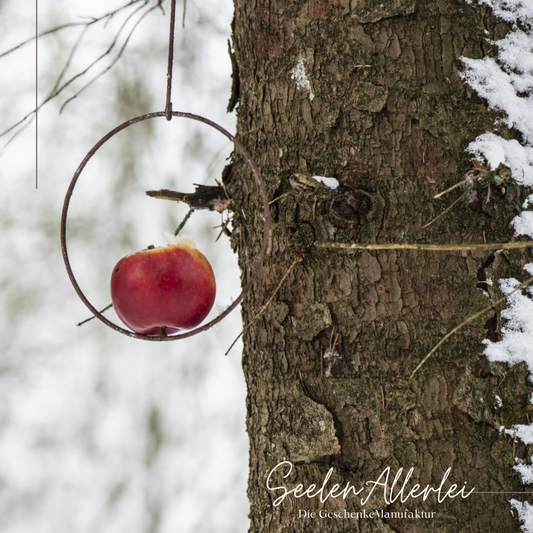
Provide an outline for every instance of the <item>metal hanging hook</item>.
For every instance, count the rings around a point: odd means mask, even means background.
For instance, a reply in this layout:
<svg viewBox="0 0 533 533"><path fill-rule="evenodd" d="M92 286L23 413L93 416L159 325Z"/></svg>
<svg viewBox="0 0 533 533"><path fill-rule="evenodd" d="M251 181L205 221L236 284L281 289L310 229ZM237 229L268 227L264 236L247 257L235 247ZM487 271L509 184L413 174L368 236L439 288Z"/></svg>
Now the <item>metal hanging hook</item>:
<svg viewBox="0 0 533 533"><path fill-rule="evenodd" d="M258 167L252 157L239 140L221 126L213 121L201 116L185 112L173 111L171 99L173 70L174 34L176 0L171 0L170 29L167 74L166 104L164 111L145 114L131 119L114 128L95 144L84 158L76 170L70 183L64 200L61 219L60 234L61 246L64 263L70 280L79 297L95 317L112 329L131 338L153 341L172 341L190 337L207 330L219 322L238 306L249 291L257 278L267 253L271 223L269 207L269 200L264 182ZM220 132L232 142L236 150L245 160L248 164L256 181L262 201L264 223L263 228L261 249L255 261L251 276L239 295L223 312L206 324L180 334L169 336L150 336L133 332L117 325L108 319L92 305L82 290L74 274L68 253L67 240L67 220L70 203L76 185L84 169L89 161L103 145L120 132L136 123L162 117L169 121L174 117L184 118L202 123Z"/></svg>
<svg viewBox="0 0 533 533"><path fill-rule="evenodd" d="M167 120L170 121L172 118L172 108L171 95L172 91L173 69L174 47L175 23L176 4L176 0L171 0L170 26L169 37L168 62L167 67L167 78L166 101L165 111Z"/></svg>

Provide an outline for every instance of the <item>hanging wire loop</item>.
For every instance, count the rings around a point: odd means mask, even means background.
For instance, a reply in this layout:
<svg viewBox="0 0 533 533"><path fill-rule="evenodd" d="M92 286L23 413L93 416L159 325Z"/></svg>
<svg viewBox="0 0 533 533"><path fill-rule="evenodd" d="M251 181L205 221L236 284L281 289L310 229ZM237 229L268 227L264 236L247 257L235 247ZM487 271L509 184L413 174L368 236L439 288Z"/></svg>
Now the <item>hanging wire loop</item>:
<svg viewBox="0 0 533 533"><path fill-rule="evenodd" d="M255 261L251 275L238 297L221 313L209 322L191 330L173 336L150 336L133 332L123 328L108 319L91 304L80 287L72 269L68 253L67 242L67 218L70 202L76 185L84 169L89 161L104 144L117 134L128 127L140 122L160 117L167 118L167 110L136 117L125 122L113 129L94 145L77 168L69 185L63 204L60 231L61 246L63 258L70 281L79 297L95 317L112 329L131 338L153 341L172 341L187 338L208 330L223 319L237 307L250 290L257 278L267 253L271 223L268 198L264 182L259 169L252 157L239 140L220 125L204 117L190 113L175 111L171 113L172 117L183 118L203 123L221 133L233 143L236 149L249 165L259 189L262 202L264 220L261 249Z"/></svg>

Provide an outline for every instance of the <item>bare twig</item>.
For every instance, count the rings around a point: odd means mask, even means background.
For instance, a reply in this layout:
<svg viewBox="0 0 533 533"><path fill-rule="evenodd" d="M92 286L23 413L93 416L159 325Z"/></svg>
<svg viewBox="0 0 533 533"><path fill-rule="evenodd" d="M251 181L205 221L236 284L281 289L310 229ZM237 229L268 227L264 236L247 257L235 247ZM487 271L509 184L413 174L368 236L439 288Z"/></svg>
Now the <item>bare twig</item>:
<svg viewBox="0 0 533 533"><path fill-rule="evenodd" d="M142 1L142 5L138 6L133 12L128 15L122 24L107 50L84 69L73 76L61 85L59 85L83 36L80 36L74 45L66 64L58 78L54 87L50 94L42 101L40 105L28 113L21 119L5 130L0 133L0 137L6 135L25 122L34 115L45 105L60 94L76 80L88 73L92 68L112 52L116 45L125 27L130 20L149 3L150 0L134 0L116 10L96 19L92 19L88 22L71 23L60 26L39 35L39 37L50 34L68 27L86 26L87 27L103 20L109 21L113 17L119 12ZM135 24L133 28L127 37L117 56L108 67L83 87L73 96L63 103L60 110L60 113L67 104L75 98L83 91L112 68L120 58L133 33L143 19L152 11L160 7L159 3L147 10ZM34 40L34 37L0 55L0 58L5 55L14 51L24 45Z"/></svg>
<svg viewBox="0 0 533 533"><path fill-rule="evenodd" d="M69 54L69 56L52 89L51 94L55 93L58 89L62 81L72 62L72 60L88 30L90 26L85 26L80 33Z"/></svg>
<svg viewBox="0 0 533 533"><path fill-rule="evenodd" d="M2 147L0 150L0 157L7 148L15 139L18 135L22 133L25 129L31 125L32 121L31 119L30 121L23 125L16 131L13 134L9 139Z"/></svg>
<svg viewBox="0 0 533 533"><path fill-rule="evenodd" d="M490 167L487 166L478 162L474 162L474 167L467 172L464 176L464 179L456 183L447 189L438 194L434 196L434 200L440 198L458 188L464 185L468 185L474 181L485 178L491 174Z"/></svg>
<svg viewBox="0 0 533 533"><path fill-rule="evenodd" d="M211 211L215 211L222 213L230 208L232 204L232 200L227 197L223 186L210 186L195 184L195 193L184 193L167 189L146 191L147 196L159 199L167 200L186 203L191 208L196 210L207 209Z"/></svg>
<svg viewBox="0 0 533 533"><path fill-rule="evenodd" d="M78 323L77 326L81 326L87 323L96 318L95 316L92 316ZM103 313L113 307L113 304L109 304L101 310L100 313Z"/></svg>
<svg viewBox="0 0 533 533"><path fill-rule="evenodd" d="M333 341L330 345L330 352L333 353L334 353L338 343L340 337L340 333L336 331L336 326L335 326L332 331L332 337ZM334 338L333 336L334 333Z"/></svg>
<svg viewBox="0 0 533 533"><path fill-rule="evenodd" d="M470 175L472 176L468 176L464 179L438 194L433 197L434 199L438 199L451 192L457 188L472 182L473 181L478 178L479 178L479 175Z"/></svg>
<svg viewBox="0 0 533 533"><path fill-rule="evenodd" d="M60 108L59 112L62 113L67 104L79 96L85 90L113 68L122 56L133 34L139 25L149 13L158 8L158 6L153 6L144 13L140 17L127 36L122 46L113 61L102 71L86 84L72 96L65 101ZM145 0L144 4L138 8L133 13L129 15L120 28L108 49L98 58L95 60L83 71L74 76L52 95L50 99L56 96L74 81L87 73L98 63L105 57L110 54L115 46L122 31L131 18L147 4L149 0Z"/></svg>
<svg viewBox="0 0 533 533"><path fill-rule="evenodd" d="M186 13L187 7L187 0L183 0L183 5L182 22L182 28L185 28Z"/></svg>
<svg viewBox="0 0 533 533"><path fill-rule="evenodd" d="M530 277L505 296L502 297L480 311L472 315L462 322L462 323L455 327L449 332L437 343L417 366L411 374L409 379L412 379L418 371L438 349L443 343L466 325L475 320L489 311L493 310L496 306L505 301L513 294L532 284L533 282L533 277Z"/></svg>
<svg viewBox="0 0 533 533"><path fill-rule="evenodd" d="M267 301L254 316L246 326L239 334L225 353L226 357L231 350L244 333L265 311L281 288L283 284L286 280L289 275L297 264L302 261L302 257L297 257L290 266L276 287Z"/></svg>
<svg viewBox="0 0 533 533"><path fill-rule="evenodd" d="M276 202L280 200L293 192L291 191L293 190L286 192L275 198L269 202L269 205L272 205Z"/></svg>
<svg viewBox="0 0 533 533"><path fill-rule="evenodd" d="M26 45L32 42L37 38L41 38L61 31L61 30L74 27L95 25L103 20L110 20L121 11L143 0L133 0L120 7L97 18L91 17L89 21L72 22L63 24L42 32L23 41L17 45L1 53L0 54L0 59L12 53Z"/></svg>
<svg viewBox="0 0 533 533"><path fill-rule="evenodd" d="M175 231L174 234L174 236L178 236L181 231L187 222L194 212L194 209L191 208L186 215Z"/></svg>
<svg viewBox="0 0 533 533"><path fill-rule="evenodd" d="M423 228L421 229L426 229L442 217L449 213L457 204L460 201L464 198L465 194L463 193L462 195L457 198L454 202L441 213L434 218L429 222L421 227Z"/></svg>
<svg viewBox="0 0 533 533"><path fill-rule="evenodd" d="M221 223L219 226L215 226L213 229L220 227L221 229L216 239L215 238L215 242L219 242L218 241L223 234L229 237L231 237L231 232L228 227L229 225L232 221L233 217L228 216L224 221L224 216L225 215L221 214Z"/></svg>
<svg viewBox="0 0 533 533"><path fill-rule="evenodd" d="M314 245L319 248L328 249L361 250L371 250L375 251L382 250L408 250L431 251L441 251L439 252L454 251L485 250L514 249L519 249L533 247L533 241L525 241L523 242L499 243L477 244L399 244L395 243L391 244L373 244L316 242Z"/></svg>

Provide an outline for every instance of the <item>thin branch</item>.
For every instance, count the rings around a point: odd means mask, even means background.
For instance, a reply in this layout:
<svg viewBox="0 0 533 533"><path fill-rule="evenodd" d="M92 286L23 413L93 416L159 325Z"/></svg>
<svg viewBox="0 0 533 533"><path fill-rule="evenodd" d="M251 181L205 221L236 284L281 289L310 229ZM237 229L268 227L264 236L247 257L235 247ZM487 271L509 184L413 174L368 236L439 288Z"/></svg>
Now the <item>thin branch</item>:
<svg viewBox="0 0 533 533"><path fill-rule="evenodd" d="M283 198L290 194L292 194L293 190L286 192L275 198L269 202L269 205L272 205Z"/></svg>
<svg viewBox="0 0 533 533"><path fill-rule="evenodd" d="M55 83L51 93L55 93L59 87L62 80L69 68L72 62L72 60L90 26L85 26L80 33L78 37L69 54L69 56L64 66Z"/></svg>
<svg viewBox="0 0 533 533"><path fill-rule="evenodd" d="M81 326L87 323L96 318L95 316L88 317L90 318L85 319L77 324L77 326ZM100 311L100 313L103 313L113 307L113 303L109 304Z"/></svg>
<svg viewBox="0 0 533 533"><path fill-rule="evenodd" d="M0 156L2 156L4 152L7 148L14 140L15 138L31 125L32 121L31 120L27 122L16 131L14 133L4 145L0 150Z"/></svg>
<svg viewBox="0 0 533 533"><path fill-rule="evenodd" d="M132 18L136 14L145 7L149 0L144 0L144 4L138 7L125 19L111 43L105 51L85 68L66 82L56 91L49 96L50 99L58 95L67 87L77 79L88 73L91 69L112 52L115 47L122 32L127 24ZM64 103L60 110L60 114L66 104ZM122 54L123 48L119 52L119 58ZM132 31L137 27L136 23ZM131 36L131 33L128 38Z"/></svg>
<svg viewBox="0 0 533 533"><path fill-rule="evenodd" d="M124 28L134 15L144 8L149 2L149 0L144 0L142 5L136 8L126 19L122 24L108 49L83 70L75 75L58 88L51 92L41 103L38 107L34 109L17 122L7 129L0 133L0 137L4 136L22 124L32 116L51 100L56 97L76 80L86 74L99 62L108 55L109 55L114 48ZM161 6L158 4L152 7L146 12L141 17L134 26L121 49L116 59L102 72L61 106L60 113L67 103L77 96L91 84L111 69L122 55L126 46L134 31L142 20L153 10ZM94 20L99 21L107 17L112 17L121 10L137 3L142 0L134 0L133 1L109 14ZM82 23L72 23L71 26L78 26ZM83 24L92 24L92 22Z"/></svg>
<svg viewBox="0 0 533 533"><path fill-rule="evenodd" d="M281 288L283 284L286 280L289 275L297 264L302 261L302 257L297 257L290 266L276 287L267 301L254 316L251 320L235 339L225 353L226 357L231 350L244 333L265 311Z"/></svg>
<svg viewBox="0 0 533 533"><path fill-rule="evenodd" d="M460 196L449 206L441 213L434 218L429 222L422 226L422 229L426 229L438 220L447 214L464 198L465 194L464 192L461 196Z"/></svg>
<svg viewBox="0 0 533 533"><path fill-rule="evenodd" d="M192 209L198 210L205 209L222 213L232 207L232 200L226 196L223 186L209 186L198 184L194 184L195 188L195 193L185 193L164 189L156 191L146 191L147 196L154 198L186 203Z"/></svg>
<svg viewBox="0 0 533 533"><path fill-rule="evenodd" d="M35 115L48 100L45 100L44 102L40 104L37 108L33 109L31 112L27 113L24 117L14 124L7 129L0 133L0 138L6 135L15 129L22 124L28 119L34 115ZM17 135L18 133L14 134Z"/></svg>
<svg viewBox="0 0 533 533"><path fill-rule="evenodd" d="M123 45L115 58L106 68L87 83L78 91L72 96L65 101L60 108L60 112L61 114L67 104L76 98L85 90L89 87L100 78L112 69L121 58L128 44L130 39L135 31L139 25L150 12L158 8L158 6L154 6L144 13L136 23L128 35ZM97 63L93 63L90 68ZM84 73L85 73L89 70L87 69Z"/></svg>
<svg viewBox="0 0 533 533"><path fill-rule="evenodd" d="M314 245L319 248L328 249L363 250L408 250L431 251L437 251L441 252L452 251L487 250L512 249L520 249L533 247L533 241L526 241L522 242L500 243L478 244L380 244L341 243L316 242Z"/></svg>
<svg viewBox="0 0 533 533"><path fill-rule="evenodd" d="M97 18L91 18L90 22L85 21L66 23L40 33L36 36L33 36L23 41L17 45L9 49L4 52L0 53L0 59L12 53L26 45L32 42L37 38L41 38L58 32L64 29L82 26L91 26L103 20L112 18L121 11L143 0L133 0L111 12L109 12Z"/></svg>
<svg viewBox="0 0 533 533"><path fill-rule="evenodd" d="M194 212L194 209L190 208L188 212L182 221L177 228L174 233L174 236L178 236L187 222Z"/></svg>
<svg viewBox="0 0 533 533"><path fill-rule="evenodd" d="M438 199L458 188L462 186L470 183L478 179L485 177L490 172L481 170L477 168L468 172L465 178L459 182L456 183L447 189L439 193L432 198Z"/></svg>
<svg viewBox="0 0 533 533"><path fill-rule="evenodd" d="M438 349L443 343L466 325L488 312L494 309L496 306L505 301L513 294L532 284L533 282L533 277L531 277L518 286L512 291L494 302L480 311L469 317L449 332L437 343L417 366L411 374L409 379L412 379L418 371Z"/></svg>

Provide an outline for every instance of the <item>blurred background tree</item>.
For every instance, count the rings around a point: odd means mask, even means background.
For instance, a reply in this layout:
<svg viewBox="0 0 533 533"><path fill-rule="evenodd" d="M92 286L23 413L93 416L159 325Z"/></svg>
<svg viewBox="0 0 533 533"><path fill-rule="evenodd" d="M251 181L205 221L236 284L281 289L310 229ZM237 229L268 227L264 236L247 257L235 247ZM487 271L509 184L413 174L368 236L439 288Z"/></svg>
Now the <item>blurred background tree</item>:
<svg viewBox="0 0 533 533"><path fill-rule="evenodd" d="M3 533L26 532L209 532L214 530L231 533L246 529L248 507L246 502L247 444L244 427L245 391L239 357L223 358L223 353L241 328L237 311L218 328L197 338L166 345L137 342L114 333L95 320L77 329L76 323L87 317L87 310L77 298L64 272L58 238L61 202L73 172L89 148L112 127L138 114L164 109L168 20L168 5L135 0L111 18L85 26L90 21L123 6L124 2L72 2L40 3L39 27L41 32L65 24L78 24L39 38L39 102L104 55L86 74L77 78L39 111L39 189L35 190L34 121L1 153L0 224L5 251L0 257L1 314L0 325L0 529ZM83 177L72 206L69 243L79 281L97 307L109 304L109 279L114 264L121 256L150 244L163 245L163 231L174 231L187 209L144 196L147 189L179 187L192 190L192 183L214 183L232 149L230 142L200 126L164 121L126 130L101 152ZM233 5L188 1L186 28L176 32L174 108L208 115L232 130L235 118L225 112L231 84L231 67L227 49ZM0 131L5 131L34 108L35 95L35 42L31 42L0 59ZM226 237L214 244L220 222L219 214L195 213L184 231L200 242L219 279L216 308L225 307L239 291L238 269ZM0 4L0 54L35 34L34 6L6 0ZM66 101L112 64L111 69L60 110ZM131 34L119 61L115 60ZM0 139L7 142L14 130Z"/></svg>

